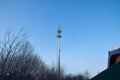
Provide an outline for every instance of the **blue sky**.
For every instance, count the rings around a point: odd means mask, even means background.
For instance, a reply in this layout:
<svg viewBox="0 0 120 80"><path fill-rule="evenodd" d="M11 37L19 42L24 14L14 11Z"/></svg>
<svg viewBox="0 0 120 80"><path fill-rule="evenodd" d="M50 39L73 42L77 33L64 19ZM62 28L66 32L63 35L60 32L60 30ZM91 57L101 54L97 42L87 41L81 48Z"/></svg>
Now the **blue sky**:
<svg viewBox="0 0 120 80"><path fill-rule="evenodd" d="M83 72L87 70L91 73L91 76L93 76L107 68L108 52L111 49L116 46L120 45L120 13L120 1L118 0L0 0L0 35L2 36L3 33L8 29L14 30L16 31L22 27L27 34L28 35L28 39L31 43L33 46L35 50L48 65L55 64L56 64L57 56L57 35L56 30L58 25L61 25L62 29L61 50L62 50L61 55L61 63L65 68L67 73L71 73L75 74Z"/></svg>

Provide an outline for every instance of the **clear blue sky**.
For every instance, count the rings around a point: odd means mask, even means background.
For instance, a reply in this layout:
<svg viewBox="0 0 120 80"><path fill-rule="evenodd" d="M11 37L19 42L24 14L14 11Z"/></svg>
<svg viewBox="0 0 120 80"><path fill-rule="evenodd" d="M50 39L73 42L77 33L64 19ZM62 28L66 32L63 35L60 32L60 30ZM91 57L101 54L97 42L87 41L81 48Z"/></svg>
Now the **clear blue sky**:
<svg viewBox="0 0 120 80"><path fill-rule="evenodd" d="M66 71L74 74L86 71L87 69L91 74L92 76L95 75L103 70L107 68L108 52L111 48L115 47L120 45L120 0L0 0L0 34L2 35L5 30L9 29L13 29L13 31L22 28L20 27L24 27L27 34L29 38L28 39L31 43L35 49L36 53L37 51L41 57L45 62L47 65L56 64L57 56L57 41L56 34L57 36L56 30L59 23L62 27L62 33L61 46L62 50L61 55L61 64L65 67Z"/></svg>

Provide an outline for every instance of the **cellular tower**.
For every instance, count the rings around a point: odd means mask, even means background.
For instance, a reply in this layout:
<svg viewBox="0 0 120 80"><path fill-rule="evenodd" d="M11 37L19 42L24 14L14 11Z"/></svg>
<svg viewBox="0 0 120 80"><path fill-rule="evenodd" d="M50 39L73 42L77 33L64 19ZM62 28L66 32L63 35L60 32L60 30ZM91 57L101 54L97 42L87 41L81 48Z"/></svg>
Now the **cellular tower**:
<svg viewBox="0 0 120 80"><path fill-rule="evenodd" d="M60 50L61 52L60 47L60 41L61 37L62 37L60 33L62 32L59 24L57 31L58 35L57 33L58 45L58 80L60 80Z"/></svg>

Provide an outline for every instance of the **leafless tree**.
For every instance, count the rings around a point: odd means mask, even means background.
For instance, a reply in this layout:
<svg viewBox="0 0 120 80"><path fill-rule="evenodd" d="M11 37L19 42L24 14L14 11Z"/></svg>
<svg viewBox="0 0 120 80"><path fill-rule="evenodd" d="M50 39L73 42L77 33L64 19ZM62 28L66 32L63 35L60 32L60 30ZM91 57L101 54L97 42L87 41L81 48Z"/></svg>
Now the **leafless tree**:
<svg viewBox="0 0 120 80"><path fill-rule="evenodd" d="M21 31L19 32L18 33L18 34L11 35L11 32L7 32L5 36L3 41L5 42L1 43L0 48L0 74L2 79L5 80L5 79L8 80L27 80L25 79L30 80L37 80L41 78L43 79L45 75L45 65L43 61L35 54L33 49L29 42L26 39L25 33L24 35Z"/></svg>

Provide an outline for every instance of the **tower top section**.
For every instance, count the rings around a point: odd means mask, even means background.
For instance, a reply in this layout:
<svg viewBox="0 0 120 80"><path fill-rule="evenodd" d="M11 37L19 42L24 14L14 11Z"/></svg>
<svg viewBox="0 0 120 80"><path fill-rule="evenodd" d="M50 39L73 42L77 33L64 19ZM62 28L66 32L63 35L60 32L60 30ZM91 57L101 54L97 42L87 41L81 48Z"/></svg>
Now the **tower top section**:
<svg viewBox="0 0 120 80"><path fill-rule="evenodd" d="M61 27L59 25L58 28L57 32L59 33L63 32L61 30Z"/></svg>
<svg viewBox="0 0 120 80"><path fill-rule="evenodd" d="M62 38L61 37L60 33L62 32L60 25L59 24L57 31L58 35L57 36L58 38Z"/></svg>

